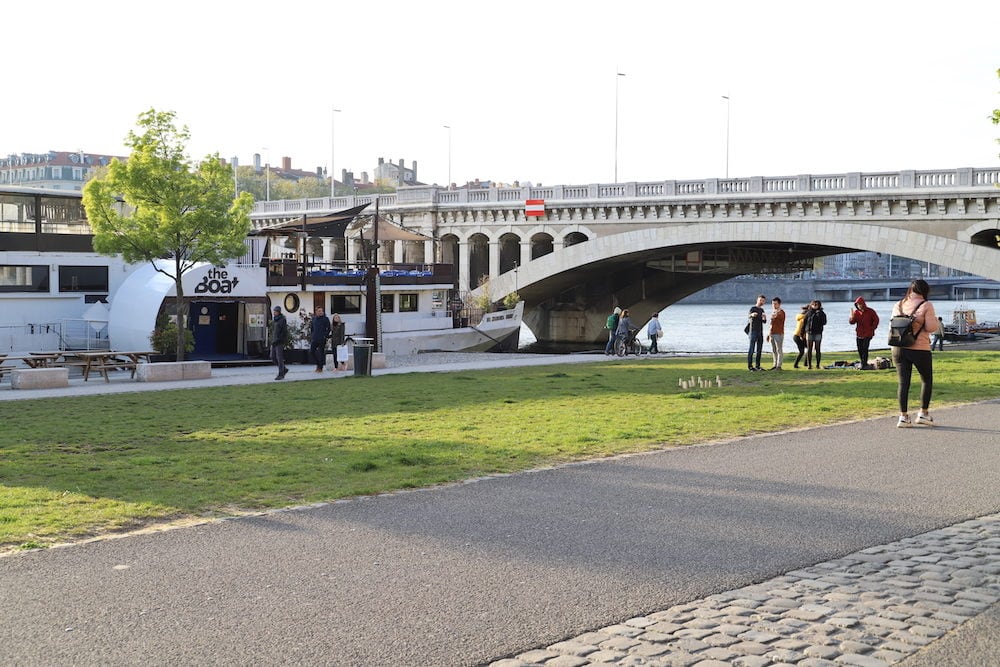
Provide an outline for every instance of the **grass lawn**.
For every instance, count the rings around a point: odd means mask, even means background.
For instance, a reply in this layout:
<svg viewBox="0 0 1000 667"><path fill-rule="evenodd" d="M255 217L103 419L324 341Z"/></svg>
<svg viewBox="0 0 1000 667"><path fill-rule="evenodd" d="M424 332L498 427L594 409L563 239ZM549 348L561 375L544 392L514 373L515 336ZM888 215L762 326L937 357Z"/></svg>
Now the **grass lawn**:
<svg viewBox="0 0 1000 667"><path fill-rule="evenodd" d="M896 371L790 370L748 374L743 356L600 361L586 364L353 378L332 382L301 382L8 402L0 403L0 551L36 547L191 517L211 517L428 485L564 462L895 413ZM935 407L1000 397L1000 351L952 351L935 356ZM679 378L722 379L722 388L681 390ZM854 355L824 354L826 364ZM914 382L910 404L915 402L920 382Z"/></svg>

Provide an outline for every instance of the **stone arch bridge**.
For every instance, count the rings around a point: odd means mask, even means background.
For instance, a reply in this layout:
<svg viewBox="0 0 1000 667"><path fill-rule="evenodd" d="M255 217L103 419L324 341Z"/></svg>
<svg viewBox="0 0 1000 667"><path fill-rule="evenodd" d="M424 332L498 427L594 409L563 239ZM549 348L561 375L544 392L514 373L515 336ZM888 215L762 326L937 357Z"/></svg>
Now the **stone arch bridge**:
<svg viewBox="0 0 1000 667"><path fill-rule="evenodd" d="M525 302L525 320L541 342L587 344L603 340L606 315L616 305L650 313L706 287L745 273L788 273L812 267L813 258L853 251L874 251L930 262L1000 281L1000 168L967 169L763 177L591 185L448 190L434 186L407 187L379 198L380 209L403 226L431 237L433 241L398 243L388 250L396 261L456 263L459 290L488 289L493 301L515 291ZM258 203L252 215L257 226L348 208L373 197L341 197ZM349 238L343 248L326 247L323 252L352 258L356 252ZM526 200L544 200L542 215L528 215Z"/></svg>

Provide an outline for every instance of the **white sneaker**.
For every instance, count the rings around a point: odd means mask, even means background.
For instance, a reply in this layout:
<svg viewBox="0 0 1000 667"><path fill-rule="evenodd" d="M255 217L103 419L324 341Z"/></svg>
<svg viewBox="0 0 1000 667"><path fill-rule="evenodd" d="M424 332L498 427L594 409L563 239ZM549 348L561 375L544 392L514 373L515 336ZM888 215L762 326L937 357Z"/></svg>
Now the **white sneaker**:
<svg viewBox="0 0 1000 667"><path fill-rule="evenodd" d="M930 415L920 413L916 418L916 424L930 426L934 426L934 421Z"/></svg>
<svg viewBox="0 0 1000 667"><path fill-rule="evenodd" d="M900 416L897 424L897 428L909 428L913 426L911 421L908 416Z"/></svg>

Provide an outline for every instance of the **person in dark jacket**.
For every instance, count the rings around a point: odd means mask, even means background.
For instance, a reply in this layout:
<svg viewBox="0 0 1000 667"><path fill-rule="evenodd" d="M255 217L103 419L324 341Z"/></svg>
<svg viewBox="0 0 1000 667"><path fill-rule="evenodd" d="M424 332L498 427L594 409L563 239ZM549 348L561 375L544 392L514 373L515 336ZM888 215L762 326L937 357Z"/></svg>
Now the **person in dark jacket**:
<svg viewBox="0 0 1000 667"><path fill-rule="evenodd" d="M813 300L810 304L810 308L807 312L805 327L807 349L806 358L807 368L812 368L812 363L813 355L815 355L815 367L818 369L822 368L821 363L821 344L823 331L827 321L827 317L819 300Z"/></svg>
<svg viewBox="0 0 1000 667"><path fill-rule="evenodd" d="M270 359L278 366L278 373L274 380L282 380L288 372L284 361L284 350L289 338L289 333L287 321L281 310L281 306L275 306L273 310L273 317L270 326Z"/></svg>
<svg viewBox="0 0 1000 667"><path fill-rule="evenodd" d="M339 348L345 344L346 339L345 328L345 324L342 320L340 315L335 313L333 316L331 326L331 345L334 357L334 368L337 370L346 370L346 357L342 360L339 359Z"/></svg>
<svg viewBox="0 0 1000 667"><path fill-rule="evenodd" d="M858 297L854 303L854 307L849 318L849 324L854 324L856 328L857 349L862 370L868 370L869 349L871 341L879 324L879 317L875 311L868 307L863 297Z"/></svg>
<svg viewBox="0 0 1000 667"><path fill-rule="evenodd" d="M325 315L323 307L316 307L311 323L310 355L316 365L315 373L321 373L325 364L326 358L326 344L331 332L331 324L329 319Z"/></svg>
<svg viewBox="0 0 1000 667"><path fill-rule="evenodd" d="M763 330L763 325L767 320L765 312L762 307L766 300L766 295L758 295L754 306L750 307L748 314L748 325L749 347L747 357L748 371L761 371L760 362L762 351L764 337ZM756 358L754 361L754 354Z"/></svg>

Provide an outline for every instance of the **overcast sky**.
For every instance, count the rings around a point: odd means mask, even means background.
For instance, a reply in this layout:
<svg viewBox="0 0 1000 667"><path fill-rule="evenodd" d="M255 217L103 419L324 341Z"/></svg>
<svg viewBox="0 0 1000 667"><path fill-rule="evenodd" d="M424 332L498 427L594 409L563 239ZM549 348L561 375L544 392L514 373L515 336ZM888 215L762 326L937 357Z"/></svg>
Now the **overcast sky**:
<svg viewBox="0 0 1000 667"><path fill-rule="evenodd" d="M1000 129L989 122L991 110L1000 106L1000 1L978 0L955 4L910 0L820 2L759 0L570 2L562 0L341 2L184 0L162 2L54 0L5 4L0 29L4 47L3 99L0 103L0 155L65 150L124 155L123 139L145 109L173 110L193 134L188 148L195 157L214 152L247 165L256 151L275 164L288 155L296 168L336 167L372 173L379 157L418 162L418 179L432 183L456 182L476 179L554 184L613 183L616 164L619 182L724 177L727 164L727 110L729 114L728 166L731 177L998 166Z"/></svg>

